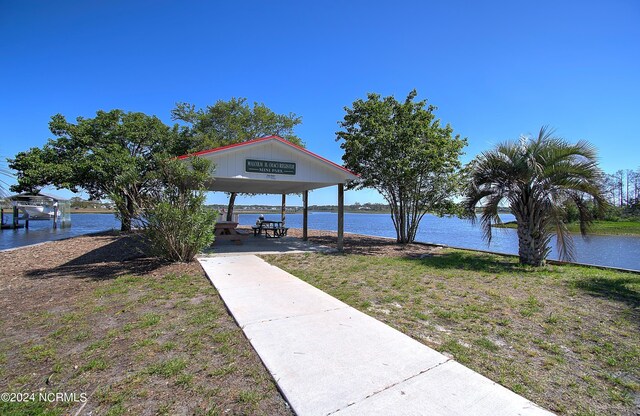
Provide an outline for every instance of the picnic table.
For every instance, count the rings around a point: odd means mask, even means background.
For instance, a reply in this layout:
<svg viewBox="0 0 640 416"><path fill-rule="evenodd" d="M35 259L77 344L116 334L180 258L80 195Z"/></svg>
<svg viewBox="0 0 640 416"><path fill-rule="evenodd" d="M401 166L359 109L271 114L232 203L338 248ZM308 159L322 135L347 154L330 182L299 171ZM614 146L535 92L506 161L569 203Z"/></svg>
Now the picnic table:
<svg viewBox="0 0 640 416"><path fill-rule="evenodd" d="M241 243L241 239L248 235L237 230L238 223L231 221L220 221L215 224L214 234L217 240L229 240L233 241L237 243Z"/></svg>
<svg viewBox="0 0 640 416"><path fill-rule="evenodd" d="M266 238L278 238L286 236L288 231L288 228L284 226L282 221L277 221L263 220L257 225L252 227L255 236L261 235L263 231Z"/></svg>

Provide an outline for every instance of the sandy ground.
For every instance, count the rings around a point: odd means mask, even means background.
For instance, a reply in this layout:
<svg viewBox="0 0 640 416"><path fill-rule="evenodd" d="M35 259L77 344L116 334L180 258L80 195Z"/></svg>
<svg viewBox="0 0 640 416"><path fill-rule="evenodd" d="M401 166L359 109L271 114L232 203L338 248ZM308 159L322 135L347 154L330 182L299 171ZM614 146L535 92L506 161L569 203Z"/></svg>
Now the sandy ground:
<svg viewBox="0 0 640 416"><path fill-rule="evenodd" d="M270 376L196 262L170 264L145 255L145 246L137 236L103 233L47 243L0 253L0 392L36 392L49 391L87 393L91 397L80 414L209 414L248 414L287 415L291 414ZM57 414L75 414L81 403L28 403L15 407L0 403L0 414L21 411L25 414L41 413L45 407Z"/></svg>

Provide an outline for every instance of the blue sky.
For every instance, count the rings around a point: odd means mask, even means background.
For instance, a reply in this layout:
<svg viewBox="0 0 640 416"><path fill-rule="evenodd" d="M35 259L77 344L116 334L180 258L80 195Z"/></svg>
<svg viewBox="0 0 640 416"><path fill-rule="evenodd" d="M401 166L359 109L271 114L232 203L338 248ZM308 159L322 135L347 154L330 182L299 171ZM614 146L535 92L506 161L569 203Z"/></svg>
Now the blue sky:
<svg viewBox="0 0 640 416"><path fill-rule="evenodd" d="M36 1L0 1L0 156L8 157L34 146L42 146L51 135L47 127L50 116L60 112L69 118L94 116L96 110L117 108L154 114L170 124L170 111L179 100L203 106L236 96L264 103L277 112L303 115L303 124L296 130L309 149L340 164L342 152L334 138L345 107L372 91L402 99L412 89L438 107L437 116L469 141L464 162L498 142L537 132L542 124L552 125L567 140L587 139L597 146L604 171L640 167L640 145L637 124L640 119L640 4L637 0L597 2L584 1L492 2L451 1L441 2L302 2ZM346 203L383 202L374 191L347 192ZM336 189L315 190L309 199L312 204L336 204ZM239 203L279 203L279 197L239 198ZM209 202L223 202L227 199L222 194L210 196ZM299 198L290 198L291 204L299 204Z"/></svg>

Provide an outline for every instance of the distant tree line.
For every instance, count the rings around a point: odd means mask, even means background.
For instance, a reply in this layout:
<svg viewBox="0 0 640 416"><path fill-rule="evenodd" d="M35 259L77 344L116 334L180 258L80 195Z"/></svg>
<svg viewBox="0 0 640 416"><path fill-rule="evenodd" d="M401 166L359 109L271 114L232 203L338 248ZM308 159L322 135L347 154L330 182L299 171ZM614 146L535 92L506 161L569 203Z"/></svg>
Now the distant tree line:
<svg viewBox="0 0 640 416"><path fill-rule="evenodd" d="M105 202L98 200L85 200L80 197L72 197L70 200L70 205L72 209L114 209L114 204L110 202Z"/></svg>
<svg viewBox="0 0 640 416"><path fill-rule="evenodd" d="M617 171L609 174L605 173L602 174L600 186L606 205L602 207L598 207L587 196L583 196L586 201L585 205L590 212L591 216L594 220L615 221L625 220L640 221L640 167L634 171L629 169ZM576 207L570 203L566 203L564 210L564 222L571 223L578 221L579 217L579 213Z"/></svg>
<svg viewBox="0 0 640 416"><path fill-rule="evenodd" d="M390 206L388 204L376 203L367 203L361 204L358 202L356 202L352 205L346 206L347 209L355 210L359 211L376 212L376 211L381 212L387 212L390 210Z"/></svg>
<svg viewBox="0 0 640 416"><path fill-rule="evenodd" d="M363 203L356 202L353 204L344 206L345 211L350 212L382 212L387 213L391 210L388 204L378 203ZM267 212L280 210L280 205L274 205L255 204L251 205L235 205L235 211L249 211L256 212L265 211ZM309 211L324 212L337 212L339 206L335 205L311 205L308 207ZM208 205L209 208L216 210L221 211L227 208L227 205L217 204ZM287 212L301 212L303 208L300 206L286 206Z"/></svg>
<svg viewBox="0 0 640 416"><path fill-rule="evenodd" d="M614 213L617 212L619 216L640 216L640 167L635 170L628 169L624 170L619 170L611 174L605 174L603 181L603 186L604 194L607 200L612 207L617 207L617 210L613 209Z"/></svg>
<svg viewBox="0 0 640 416"><path fill-rule="evenodd" d="M344 206L344 210L351 212L383 212L387 213L390 212L390 207L388 204L376 203L366 203L362 204L356 201L354 204ZM316 211L320 212L324 211L331 212L337 211L338 207L337 205L310 205L309 208L310 211Z"/></svg>

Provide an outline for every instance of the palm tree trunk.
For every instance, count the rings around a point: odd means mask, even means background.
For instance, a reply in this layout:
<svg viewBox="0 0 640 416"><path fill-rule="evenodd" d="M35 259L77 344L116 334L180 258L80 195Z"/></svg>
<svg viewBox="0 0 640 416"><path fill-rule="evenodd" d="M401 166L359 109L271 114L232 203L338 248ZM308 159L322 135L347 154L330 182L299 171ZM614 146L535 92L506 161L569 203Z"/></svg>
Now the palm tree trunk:
<svg viewBox="0 0 640 416"><path fill-rule="evenodd" d="M544 243L544 237L541 232L536 232L530 224L524 224L518 221L518 227L517 231L518 235L519 250L518 252L520 264L524 264L538 267L538 266L545 266L545 258L546 246Z"/></svg>
<svg viewBox="0 0 640 416"><path fill-rule="evenodd" d="M511 205L512 212L515 216L518 225L517 229L518 239L518 252L520 264L535 266L541 266L545 265L547 246L544 239L542 216L532 198L528 198L529 192L523 192L523 195L518 204Z"/></svg>

